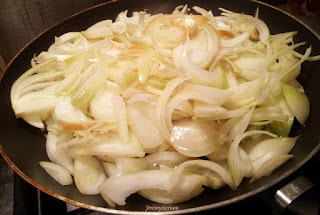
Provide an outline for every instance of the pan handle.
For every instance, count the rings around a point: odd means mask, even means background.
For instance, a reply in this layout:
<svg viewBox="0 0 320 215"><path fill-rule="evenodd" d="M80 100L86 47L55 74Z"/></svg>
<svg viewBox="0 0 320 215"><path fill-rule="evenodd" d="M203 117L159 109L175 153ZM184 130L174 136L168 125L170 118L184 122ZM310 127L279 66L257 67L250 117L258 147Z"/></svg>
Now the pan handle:
<svg viewBox="0 0 320 215"><path fill-rule="evenodd" d="M277 204L282 208L282 214L295 214L300 215L309 214L307 215L314 214L319 214L319 208L320 202L319 198L320 194L316 189L313 183L309 181L305 176L299 176L283 187L276 192L275 197Z"/></svg>

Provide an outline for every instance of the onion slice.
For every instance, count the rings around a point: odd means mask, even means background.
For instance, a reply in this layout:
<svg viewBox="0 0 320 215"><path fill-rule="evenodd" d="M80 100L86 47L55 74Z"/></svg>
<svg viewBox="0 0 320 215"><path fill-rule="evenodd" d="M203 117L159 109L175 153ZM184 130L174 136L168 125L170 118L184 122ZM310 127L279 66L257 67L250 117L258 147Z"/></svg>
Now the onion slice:
<svg viewBox="0 0 320 215"><path fill-rule="evenodd" d="M282 87L282 91L285 98L292 112L300 123L304 125L309 115L310 109L310 104L308 99L305 93L299 90L293 86L287 84L283 84Z"/></svg>
<svg viewBox="0 0 320 215"><path fill-rule="evenodd" d="M91 156L79 156L75 158L74 163L74 180L77 187L79 191L83 194L90 195L94 195L100 193L98 189L99 185L103 183L106 179L106 176L100 163L95 157Z"/></svg>
<svg viewBox="0 0 320 215"><path fill-rule="evenodd" d="M41 161L39 163L51 177L55 179L56 181L62 185L69 185L73 183L72 177L71 176L67 170L63 167L57 164L51 162Z"/></svg>
<svg viewBox="0 0 320 215"><path fill-rule="evenodd" d="M106 180L99 188L101 194L109 199L109 201L121 206L125 205L125 201L127 197L136 192L140 190L149 189L154 189L167 190L170 180L171 174L172 176L172 171L156 170L143 170L145 171L140 171L136 173L131 173L118 176L111 177ZM127 186L123 186L124 183Z"/></svg>

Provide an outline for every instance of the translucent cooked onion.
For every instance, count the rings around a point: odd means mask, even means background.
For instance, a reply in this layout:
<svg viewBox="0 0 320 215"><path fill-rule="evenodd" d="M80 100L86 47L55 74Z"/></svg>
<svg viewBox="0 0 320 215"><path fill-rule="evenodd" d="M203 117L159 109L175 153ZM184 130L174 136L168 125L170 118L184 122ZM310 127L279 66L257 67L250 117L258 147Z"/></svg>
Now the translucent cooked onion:
<svg viewBox="0 0 320 215"><path fill-rule="evenodd" d="M175 124L171 134L171 141L173 146L180 154L191 157L199 157L207 155L211 153L217 149L220 144L219 137L219 133L215 130L213 122L201 122L187 121L183 121Z"/></svg>
<svg viewBox="0 0 320 215"><path fill-rule="evenodd" d="M196 6L192 8L197 14L193 14L187 5L180 5L170 14L149 14L145 11L135 11L130 17L127 10L119 13L115 21L103 20L80 32L69 32L55 37L52 45L31 60L31 68L19 77L12 86L10 97L15 116L46 132L46 150L50 162L39 162L49 174L62 185L72 184L73 179L79 191L86 195L100 194L111 207L125 205L127 197L136 192L149 200L165 204L172 204L186 201L199 195L205 187L215 190L227 185L236 190L245 176L252 182L270 174L293 156L289 154L299 137L289 137L295 117L304 126L310 113L310 104L302 85L296 79L301 72L302 62L320 60L320 56L311 56L311 46L302 55L294 50L306 43L295 43L294 36L299 32L288 32L272 35L266 23L259 18L259 10L252 16L220 8L220 15Z"/></svg>
<svg viewBox="0 0 320 215"><path fill-rule="evenodd" d="M73 183L73 180L71 176L67 170L63 167L57 164L49 162L43 161L39 163L51 177L53 177L56 181L62 185L69 185Z"/></svg>
<svg viewBox="0 0 320 215"><path fill-rule="evenodd" d="M74 165L74 177L75 183L78 189L82 194L93 195L100 193L98 189L101 183L105 181L106 177L102 167L100 163L95 157L91 156L80 156L75 158Z"/></svg>

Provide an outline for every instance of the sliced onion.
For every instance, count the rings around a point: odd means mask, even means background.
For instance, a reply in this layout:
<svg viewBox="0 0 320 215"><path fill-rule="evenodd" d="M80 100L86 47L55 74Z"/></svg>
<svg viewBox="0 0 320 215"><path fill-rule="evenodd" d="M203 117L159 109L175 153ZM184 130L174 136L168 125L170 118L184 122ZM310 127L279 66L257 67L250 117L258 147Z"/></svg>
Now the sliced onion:
<svg viewBox="0 0 320 215"><path fill-rule="evenodd" d="M145 171L140 171L136 173L131 173L118 176L111 177L106 180L99 188L101 194L108 198L112 202L120 206L125 205L125 201L127 197L136 192L140 190L149 189L154 189L167 190L170 180L171 175L172 177L172 171L156 170L143 170ZM123 186L124 183L127 186Z"/></svg>
<svg viewBox="0 0 320 215"><path fill-rule="evenodd" d="M43 121L48 116L44 117L41 115L35 115L33 116L24 116L21 118L29 124L37 128L44 129L45 127Z"/></svg>
<svg viewBox="0 0 320 215"><path fill-rule="evenodd" d="M153 189L148 189L140 190L138 193L144 197L152 201L165 204L171 204L183 202L187 201L194 197L199 195L203 190L202 186L204 183L204 178L199 175L194 174L190 175L184 176L180 182L175 189L175 193L170 193L165 190Z"/></svg>
<svg viewBox="0 0 320 215"><path fill-rule="evenodd" d="M227 113L228 111L224 108L220 106L207 104L207 103L199 101L194 101L194 115L198 117L214 117L218 115L222 115Z"/></svg>
<svg viewBox="0 0 320 215"><path fill-rule="evenodd" d="M129 173L132 173L140 171L145 170L147 166L147 164L145 160L141 158L118 158L116 159L115 160L116 168L116 172L112 175L117 175L117 176Z"/></svg>
<svg viewBox="0 0 320 215"><path fill-rule="evenodd" d="M269 175L276 169L283 164L288 160L294 156L292 155L281 155L273 157L272 158L263 163L255 173L251 179L250 182L252 182L264 176L268 176Z"/></svg>
<svg viewBox="0 0 320 215"><path fill-rule="evenodd" d="M229 174L223 167L216 163L212 161L204 160L194 160L192 161L188 161L184 162L178 166L174 172L171 177L172 182L171 180L169 191L172 192L175 190L175 186L179 183L180 178L183 172L188 170L190 173L190 171L195 172L200 174L204 174L208 175L207 171L211 171L217 173L225 183L229 185L232 189L235 189L235 185L230 175Z"/></svg>
<svg viewBox="0 0 320 215"><path fill-rule="evenodd" d="M44 116L47 116L55 107L55 106L61 99L55 96L54 93L50 92L42 91L35 91L37 92L32 92L25 95L21 97L17 100L13 101L12 106L12 107L15 112L16 117L27 117L30 115L38 115L40 119Z"/></svg>
<svg viewBox="0 0 320 215"><path fill-rule="evenodd" d="M112 100L113 94L105 91L103 91L100 93L94 98L90 104L89 108L91 116L92 116L97 120L101 120L110 122L114 122L116 120L115 113L115 109L113 105Z"/></svg>
<svg viewBox="0 0 320 215"><path fill-rule="evenodd" d="M175 124L171 134L171 142L174 148L180 153L186 156L193 157L199 157L207 155L211 153L217 149L221 143L220 144L219 137L219 133L215 130L213 122L205 122L187 121L183 121Z"/></svg>
<svg viewBox="0 0 320 215"><path fill-rule="evenodd" d="M150 114L153 110L152 106L148 105L144 103L136 103L128 105L127 109L128 113L128 121L130 125L130 127L135 134L141 144L144 148L153 148L157 147L164 142L163 138L162 138L158 128L154 122L155 121L155 117L153 118L149 116L152 114Z"/></svg>
<svg viewBox="0 0 320 215"><path fill-rule="evenodd" d="M252 171L253 167L251 162L249 160L243 161L239 152L239 145L242 139L248 136L250 136L260 134L266 134L273 137L277 136L267 131L254 130L253 131L249 131L242 134L236 137L232 143L229 148L228 156L228 160L229 166L233 180L236 186L237 187L241 182L244 176L245 175Z"/></svg>
<svg viewBox="0 0 320 215"><path fill-rule="evenodd" d="M258 93L262 86L261 85L262 80L257 79L249 82L248 82L229 88L228 91L232 92L231 96L228 99L226 103L229 106L234 107L238 108L237 107L242 105L246 103L242 102L245 101L250 98L254 98L254 96Z"/></svg>
<svg viewBox="0 0 320 215"><path fill-rule="evenodd" d="M227 137L227 140L230 141L234 140L236 137L240 135L246 130L248 126L252 116L253 108L249 111L249 112L244 115L238 123L234 126L230 132Z"/></svg>
<svg viewBox="0 0 320 215"><path fill-rule="evenodd" d="M45 169L45 171L59 183L62 185L69 185L73 183L72 177L71 176L67 170L63 167L57 164L49 162L43 161L42 160L39 164Z"/></svg>
<svg viewBox="0 0 320 215"><path fill-rule="evenodd" d="M165 151L163 152L156 152L146 156L144 159L146 160L147 166L148 169L152 169L157 168L161 165L172 165L176 166L185 161L189 158L177 152Z"/></svg>
<svg viewBox="0 0 320 215"><path fill-rule="evenodd" d="M127 104L129 104L139 102L146 102L152 105L156 105L158 101L159 97L159 96L151 94L150 94L144 93L146 94L137 94L133 95L129 100L128 98Z"/></svg>
<svg viewBox="0 0 320 215"><path fill-rule="evenodd" d="M250 35L248 32L245 32L240 35L232 39L228 40L222 40L221 38L220 42L222 47L229 47L234 46L240 44L244 41L248 39Z"/></svg>
<svg viewBox="0 0 320 215"><path fill-rule="evenodd" d="M173 53L173 58L175 67L182 67L185 71L187 74L191 76L191 78L189 82L197 84L202 84L208 86L212 86L221 87L222 85L222 78L221 78L219 73L217 72L208 72L207 70L203 69L192 62L188 54L187 55L187 50L186 46L181 46L181 45L174 48Z"/></svg>
<svg viewBox="0 0 320 215"><path fill-rule="evenodd" d="M117 174L117 168L115 163L108 162L102 161L101 163L107 176L109 177L113 176Z"/></svg>
<svg viewBox="0 0 320 215"><path fill-rule="evenodd" d="M66 150L61 147L57 144L57 137L54 133L49 131L47 136L46 145L46 151L48 156L51 161L60 165L67 169L70 174L73 175L74 172L73 167L73 161L71 157L67 152Z"/></svg>
<svg viewBox="0 0 320 215"><path fill-rule="evenodd" d="M226 144L222 144L224 145L219 146L219 148L213 152L205 156L209 159L209 160L214 161L214 162L226 159L228 154L228 146Z"/></svg>
<svg viewBox="0 0 320 215"><path fill-rule="evenodd" d="M10 97L13 104L19 97L21 97L20 91L24 89L20 89L20 84L24 82L26 79L27 78L37 73L48 66L50 66L56 62L57 60L57 59L53 57L33 67L27 71L16 80L12 86L10 94Z"/></svg>
<svg viewBox="0 0 320 215"><path fill-rule="evenodd" d="M285 98L292 112L300 123L304 125L309 115L310 109L310 104L308 99L305 93L300 91L296 88L293 86L287 84L283 84L282 87L282 91Z"/></svg>
<svg viewBox="0 0 320 215"><path fill-rule="evenodd" d="M190 31L189 36L190 40L187 40L184 46L186 46L186 54L184 55L188 55L192 63L198 65L202 68L206 68L218 51L220 47L219 38L215 28L210 24L208 23L203 23L199 25L195 25Z"/></svg>
<svg viewBox="0 0 320 215"><path fill-rule="evenodd" d="M99 189L98 188L106 179L103 169L100 162L94 157L92 156L79 156L75 158L74 163L74 180L77 187L79 191L83 194L90 195L94 195L100 193Z"/></svg>
<svg viewBox="0 0 320 215"><path fill-rule="evenodd" d="M79 146L74 147L70 147L70 151L76 155L92 155L101 156L122 157L144 157L145 153L141 145L133 134L130 134L129 143L124 145L121 139L118 135L111 132L106 134L100 135L99 138L85 140L85 142L80 142Z"/></svg>
<svg viewBox="0 0 320 215"><path fill-rule="evenodd" d="M168 100L170 97L175 88L186 80L190 78L191 77L185 76L180 76L182 77L178 77L169 81L161 95L158 101L157 107L158 117L157 117L160 121L160 127L159 131L160 131L162 136L166 141L170 141L170 134L167 128L165 116L166 116L166 107Z"/></svg>
<svg viewBox="0 0 320 215"><path fill-rule="evenodd" d="M127 113L126 106L121 96L117 95L113 95L112 98L112 104L115 110L118 110L115 112L115 116L117 120L118 124L118 131L119 135L121 138L123 143L126 144L129 142L129 135L127 117Z"/></svg>
<svg viewBox="0 0 320 215"><path fill-rule="evenodd" d="M268 127L272 132L280 136L284 137L288 137L291 130L294 119L294 116L283 95L281 94L276 97L276 106L280 107L282 110L284 115L288 117L288 120L286 121L275 121L269 124Z"/></svg>
<svg viewBox="0 0 320 215"><path fill-rule="evenodd" d="M299 137L292 138L284 137L280 137L278 138L273 138L264 140L256 145L250 150L249 154L250 160L254 163L252 163L255 170L258 170L261 165L265 162L272 157L281 155L285 155L289 153L291 151Z"/></svg>

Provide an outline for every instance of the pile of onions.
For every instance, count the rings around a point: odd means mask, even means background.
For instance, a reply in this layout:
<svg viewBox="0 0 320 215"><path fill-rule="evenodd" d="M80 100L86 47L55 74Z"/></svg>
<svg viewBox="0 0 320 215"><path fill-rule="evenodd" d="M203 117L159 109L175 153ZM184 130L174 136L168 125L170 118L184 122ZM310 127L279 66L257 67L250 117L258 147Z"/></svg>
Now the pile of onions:
<svg viewBox="0 0 320 215"><path fill-rule="evenodd" d="M80 192L87 195L101 194L110 206L125 205L126 198L136 192L153 201L168 204L184 202L200 194L206 187L217 189L226 185L235 190L244 178L251 178L251 182L269 174L293 156L288 154L294 146L298 138L288 136L295 118L304 126L309 114L309 103L303 88L296 79L300 72L301 63L306 60L319 60L320 56L310 57L311 47L307 48L304 54L297 53L294 49L305 44L293 42L294 32L271 35L267 26L257 15L252 16L221 9L221 15L214 16L212 12L198 7L192 7L198 15L190 14L187 6L179 6L170 14L160 14L152 15L145 12L134 12L132 17L127 17L127 11L120 13L115 21L104 20L81 32L70 32L55 38L54 44L31 60L32 68L25 72L12 86L11 101L16 117L22 118L31 125L46 131L46 148L50 162L43 161L39 164L59 183L67 186L74 182Z"/></svg>

